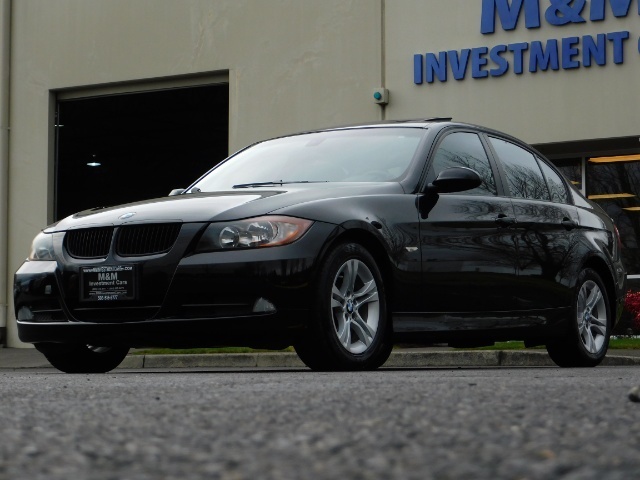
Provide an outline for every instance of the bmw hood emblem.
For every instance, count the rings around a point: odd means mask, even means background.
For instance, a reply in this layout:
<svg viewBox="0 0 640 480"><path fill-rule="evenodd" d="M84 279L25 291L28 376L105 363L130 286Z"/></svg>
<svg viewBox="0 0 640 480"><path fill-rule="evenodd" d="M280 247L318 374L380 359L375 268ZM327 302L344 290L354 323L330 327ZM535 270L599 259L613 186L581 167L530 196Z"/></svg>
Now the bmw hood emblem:
<svg viewBox="0 0 640 480"><path fill-rule="evenodd" d="M128 219L132 217L137 213L133 212L128 212L130 213L126 213L118 217L120 220L124 220Z"/></svg>

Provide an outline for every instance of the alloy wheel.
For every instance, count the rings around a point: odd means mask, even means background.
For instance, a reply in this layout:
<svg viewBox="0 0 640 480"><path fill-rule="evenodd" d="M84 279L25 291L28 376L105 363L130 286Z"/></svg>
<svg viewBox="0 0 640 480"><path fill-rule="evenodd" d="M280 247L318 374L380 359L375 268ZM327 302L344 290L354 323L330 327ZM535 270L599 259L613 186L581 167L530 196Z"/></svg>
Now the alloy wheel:
<svg viewBox="0 0 640 480"><path fill-rule="evenodd" d="M578 325L578 332L584 348L591 354L596 354L602 349L607 337L607 310L605 302L605 298L599 286L593 280L588 280L582 286L578 295L576 312Z"/></svg>
<svg viewBox="0 0 640 480"><path fill-rule="evenodd" d="M351 354L360 354L366 352L372 345L377 332L380 320L380 304L377 285L374 276L366 264L357 259L349 259L339 268L333 283L331 303L332 316L336 335L341 345Z"/></svg>

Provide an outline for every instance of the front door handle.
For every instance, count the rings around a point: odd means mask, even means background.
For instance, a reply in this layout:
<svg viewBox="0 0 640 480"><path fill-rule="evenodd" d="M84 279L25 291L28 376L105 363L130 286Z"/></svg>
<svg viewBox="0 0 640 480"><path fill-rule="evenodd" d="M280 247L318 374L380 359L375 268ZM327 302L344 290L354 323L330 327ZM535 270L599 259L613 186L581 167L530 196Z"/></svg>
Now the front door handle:
<svg viewBox="0 0 640 480"><path fill-rule="evenodd" d="M579 225L575 221L569 218L565 217L561 222L561 223L567 230L571 230L577 227Z"/></svg>
<svg viewBox="0 0 640 480"><path fill-rule="evenodd" d="M517 221L515 217L511 217L504 214L499 214L495 221L500 227L508 227L513 225L517 223Z"/></svg>

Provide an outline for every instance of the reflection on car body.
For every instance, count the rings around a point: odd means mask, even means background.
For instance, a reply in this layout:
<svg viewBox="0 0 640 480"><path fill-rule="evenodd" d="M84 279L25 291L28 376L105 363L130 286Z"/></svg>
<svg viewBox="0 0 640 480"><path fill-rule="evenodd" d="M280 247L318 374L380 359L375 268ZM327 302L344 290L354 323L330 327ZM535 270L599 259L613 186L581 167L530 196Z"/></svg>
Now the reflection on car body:
<svg viewBox="0 0 640 480"><path fill-rule="evenodd" d="M606 354L610 333L619 316L626 276L620 257L618 234L610 218L597 206L586 199L536 151L512 137L486 128L439 119L353 126L280 137L251 145L210 170L191 186L168 197L78 213L46 228L34 240L29 258L15 274L15 310L21 340L34 343L58 369L69 372L103 372L117 367L132 346L200 347L234 345L281 349L292 344L305 364L316 370L360 370L377 368L386 361L394 342L445 343L455 346L485 346L499 340L524 340L527 345L545 345L552 359L560 366L596 366Z"/></svg>

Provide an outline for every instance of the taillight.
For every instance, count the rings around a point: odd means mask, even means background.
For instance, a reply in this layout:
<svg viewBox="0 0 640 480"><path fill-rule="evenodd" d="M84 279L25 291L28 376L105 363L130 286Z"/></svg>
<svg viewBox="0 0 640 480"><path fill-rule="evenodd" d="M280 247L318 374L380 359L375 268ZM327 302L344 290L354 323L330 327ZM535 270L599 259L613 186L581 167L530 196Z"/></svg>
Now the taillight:
<svg viewBox="0 0 640 480"><path fill-rule="evenodd" d="M620 252L622 248L622 243L618 228L617 227L614 223L614 227L613 225L615 235L617 250L616 249L616 254Z"/></svg>

